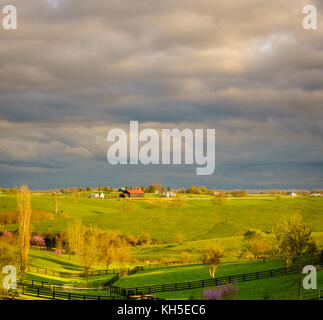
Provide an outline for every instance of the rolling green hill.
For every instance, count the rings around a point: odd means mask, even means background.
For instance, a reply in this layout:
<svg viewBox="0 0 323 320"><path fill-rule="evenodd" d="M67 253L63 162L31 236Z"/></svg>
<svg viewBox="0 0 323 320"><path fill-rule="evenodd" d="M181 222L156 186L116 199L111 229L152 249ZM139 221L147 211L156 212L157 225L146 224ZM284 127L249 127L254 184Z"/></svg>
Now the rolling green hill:
<svg viewBox="0 0 323 320"><path fill-rule="evenodd" d="M174 202L167 200L145 200L129 201L129 208L123 212L121 208L123 200L74 199L68 195L64 200L61 208L66 218L61 218L45 221L33 222L33 228L34 232L60 232L76 217L81 218L86 225L94 224L103 229L116 229L124 233L139 236L145 233L149 233L152 239L162 240L172 244L177 234L182 233L186 241L193 241L227 237L242 236L247 230L256 229L269 234L273 226L281 220L283 216L296 211L300 212L314 232L323 232L323 198L284 198L280 200L264 198L260 199L247 198L227 200L224 205L215 205L209 200L188 200L180 206L175 206ZM52 212L52 206L47 196L32 196L32 208ZM0 196L0 212L9 212L16 209L15 199L11 196ZM8 230L17 230L16 224L3 227Z"/></svg>

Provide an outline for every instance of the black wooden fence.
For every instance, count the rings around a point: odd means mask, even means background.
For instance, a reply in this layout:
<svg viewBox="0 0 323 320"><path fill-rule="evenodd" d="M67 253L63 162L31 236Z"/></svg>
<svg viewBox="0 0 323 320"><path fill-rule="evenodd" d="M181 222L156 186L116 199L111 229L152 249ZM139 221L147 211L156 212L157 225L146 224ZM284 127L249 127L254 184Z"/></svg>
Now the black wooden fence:
<svg viewBox="0 0 323 320"><path fill-rule="evenodd" d="M22 294L32 296L39 298L55 300L82 300L86 301L95 300L125 300L126 298L130 300L162 300L164 299L157 298L153 295L139 295L130 297L120 296L107 295L95 295L75 293L62 291L54 290L51 284L46 282L31 280L26 280L24 281L19 281L17 285L21 285Z"/></svg>
<svg viewBox="0 0 323 320"><path fill-rule="evenodd" d="M121 297L110 296L106 295L94 295L75 293L60 291L52 290L48 287L43 287L27 285L26 286L23 282L22 287L22 294L27 295L29 295L41 298L57 300L108 300L125 299Z"/></svg>
<svg viewBox="0 0 323 320"><path fill-rule="evenodd" d="M131 275L139 271L155 268L168 267L180 264L184 264L180 261L172 261L170 262L160 263L144 265L145 266L137 266L133 268L117 268L105 270L94 270L88 272L88 277L111 274L119 274L119 276L126 275ZM29 264L26 269L27 272L32 273L42 274L52 276L63 278L82 278L86 277L85 272L70 272L58 271L50 269L34 266Z"/></svg>
<svg viewBox="0 0 323 320"><path fill-rule="evenodd" d="M256 272L243 274L226 276L222 277L200 280L182 282L161 284L157 285L145 286L129 288L124 288L115 286L111 286L109 290L114 293L116 293L124 296L155 293L158 292L175 291L179 291L199 288L216 286L221 285L226 283L251 281L256 280L268 278L297 273L298 269L297 265L292 267L288 267ZM323 266L323 262L318 265Z"/></svg>

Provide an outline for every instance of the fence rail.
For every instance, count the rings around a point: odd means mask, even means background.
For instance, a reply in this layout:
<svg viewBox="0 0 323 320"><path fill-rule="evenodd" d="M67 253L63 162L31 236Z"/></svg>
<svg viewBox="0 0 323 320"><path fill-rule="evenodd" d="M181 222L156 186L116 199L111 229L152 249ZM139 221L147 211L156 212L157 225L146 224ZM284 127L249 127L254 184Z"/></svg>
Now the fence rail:
<svg viewBox="0 0 323 320"><path fill-rule="evenodd" d="M111 274L119 274L119 276L126 275L131 275L139 271L146 270L154 268L168 267L176 265L180 265L184 263L181 261L170 261L170 262L151 264L141 266L137 266L133 268L117 268L105 270L93 270L88 272L88 277ZM85 278L86 276L85 272L72 272L58 271L31 265L28 265L26 269L27 272L41 274L58 277L63 278Z"/></svg>
<svg viewBox="0 0 323 320"><path fill-rule="evenodd" d="M125 300L126 298L123 296L119 296L97 295L93 295L76 293L60 291L52 289L52 287L50 283L39 281L32 280L28 281L19 281L18 284L21 285L23 295L35 296L35 297L48 299L55 300L82 300L86 301L95 300ZM144 294L140 295L127 297L128 299L133 300L162 300L164 299L157 298L153 295L147 295Z"/></svg>
<svg viewBox="0 0 323 320"><path fill-rule="evenodd" d="M100 295L86 295L75 293L61 291L51 290L50 288L30 286L28 285L22 284L22 294L27 295L35 296L41 298L51 299L56 300L108 300L125 299L121 297L120 297Z"/></svg>
<svg viewBox="0 0 323 320"><path fill-rule="evenodd" d="M225 283L234 282L243 282L256 280L291 274L297 273L298 268L295 266L291 267L287 267L255 272L251 273L242 274L220 277L212 279L207 279L191 281L172 283L168 283L156 285L127 288L124 288L116 286L111 286L109 290L114 293L116 293L124 296L155 293L158 292L174 291L178 291L192 289L215 286L221 285ZM323 266L323 263L319 263L320 266Z"/></svg>

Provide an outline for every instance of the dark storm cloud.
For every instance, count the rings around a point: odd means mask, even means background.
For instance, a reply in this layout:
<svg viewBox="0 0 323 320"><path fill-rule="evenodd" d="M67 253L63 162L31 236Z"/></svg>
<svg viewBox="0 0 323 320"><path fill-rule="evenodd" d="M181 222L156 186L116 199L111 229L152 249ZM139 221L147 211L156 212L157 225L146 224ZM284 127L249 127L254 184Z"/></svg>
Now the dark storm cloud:
<svg viewBox="0 0 323 320"><path fill-rule="evenodd" d="M217 131L217 161L219 173L215 180L211 177L200 180L211 186L217 184L232 186L245 185L246 179L250 185L264 186L285 183L291 185L297 181L309 186L322 184L321 168L322 150L323 53L322 4L318 1L311 1L318 7L318 30L306 31L302 28L302 8L308 1L244 1L232 0L221 3L209 0L185 1L111 0L107 1L39 0L20 1L11 0L18 10L18 30L13 32L0 31L0 165L26 173L22 175L37 185L37 175L44 180L47 172L32 172L30 168L57 169L62 178L70 171L71 180L94 179L97 183L101 174L111 176L111 170L105 170L106 134L109 128L126 127L130 120L139 120L146 127L157 128L180 127L198 128L215 127ZM177 171L181 172L179 181L195 183L195 170L170 169L160 169L160 180L171 181ZM113 167L116 183L121 183L123 168ZM148 182L155 169L145 168ZM294 163L287 175L286 167L288 162ZM9 185L18 180L9 174ZM75 166L79 168L77 172L72 170ZM254 166L255 172L247 166Z"/></svg>

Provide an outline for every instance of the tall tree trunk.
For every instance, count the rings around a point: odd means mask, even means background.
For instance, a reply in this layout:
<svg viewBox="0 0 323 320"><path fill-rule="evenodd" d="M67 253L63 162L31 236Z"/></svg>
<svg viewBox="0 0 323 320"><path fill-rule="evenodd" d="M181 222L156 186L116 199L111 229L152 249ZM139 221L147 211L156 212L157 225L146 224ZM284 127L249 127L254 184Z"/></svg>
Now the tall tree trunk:
<svg viewBox="0 0 323 320"><path fill-rule="evenodd" d="M28 256L30 247L30 231L31 211L30 192L27 185L22 185L20 189L17 194L18 216L18 243L20 254L20 266L22 275L25 271L28 260Z"/></svg>

